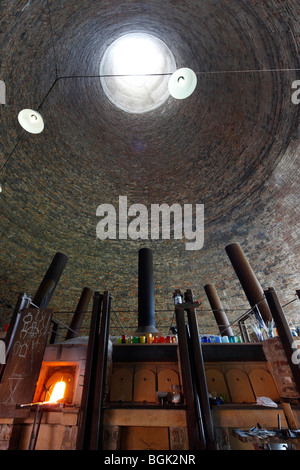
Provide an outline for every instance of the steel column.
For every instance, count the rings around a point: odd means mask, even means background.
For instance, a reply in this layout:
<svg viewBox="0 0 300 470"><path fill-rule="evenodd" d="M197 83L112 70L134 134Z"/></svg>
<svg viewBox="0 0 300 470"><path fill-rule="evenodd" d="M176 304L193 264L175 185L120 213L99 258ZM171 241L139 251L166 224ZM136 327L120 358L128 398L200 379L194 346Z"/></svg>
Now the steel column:
<svg viewBox="0 0 300 470"><path fill-rule="evenodd" d="M197 392L200 400L201 410L206 441L206 446L208 450L216 450L213 425L208 394L205 370L202 349L200 341L195 309L192 305L186 309L187 313L189 329L192 345L192 353L194 357L194 365L196 384Z"/></svg>
<svg viewBox="0 0 300 470"><path fill-rule="evenodd" d="M175 313L178 338L178 344L180 364L181 374L183 385L183 389L187 408L186 413L189 450L204 450L206 446L201 414L201 410L197 410L200 412L198 423L196 418L197 404L197 398L195 395L194 385L192 377L191 365L189 355L189 349L185 321L185 312L182 304L177 304L175 307Z"/></svg>
<svg viewBox="0 0 300 470"><path fill-rule="evenodd" d="M102 296L97 291L94 296L93 308L90 329L83 392L79 420L77 443L76 446L77 450L97 450L101 449L102 445L103 404L105 388L107 361L107 354L109 334L109 326L111 302L111 296L106 290Z"/></svg>
<svg viewBox="0 0 300 470"><path fill-rule="evenodd" d="M95 292L94 294L91 320L86 360L85 372L81 404L78 420L78 427L77 442L76 446L77 450L88 450L90 442L90 429L93 416L93 404L95 380L95 372L97 365L98 338L100 322L100 315L103 297L99 292Z"/></svg>
<svg viewBox="0 0 300 470"><path fill-rule="evenodd" d="M107 290L105 291L103 297L101 322L98 346L97 357L95 388L94 393L95 396L93 410L93 419L91 429L90 450L102 450L103 409L103 404L105 393L105 388L107 364L107 356L109 333L110 312L111 304L111 297Z"/></svg>

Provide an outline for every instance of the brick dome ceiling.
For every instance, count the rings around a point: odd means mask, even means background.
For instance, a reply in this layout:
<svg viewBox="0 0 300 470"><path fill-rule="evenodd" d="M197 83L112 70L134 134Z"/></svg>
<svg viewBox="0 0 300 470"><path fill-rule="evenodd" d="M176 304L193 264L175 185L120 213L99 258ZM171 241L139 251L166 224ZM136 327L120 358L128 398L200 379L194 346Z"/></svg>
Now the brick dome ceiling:
<svg viewBox="0 0 300 470"><path fill-rule="evenodd" d="M225 244L237 241L241 243L263 285L277 287L285 298L289 298L299 279L299 106L292 102L292 83L300 78L299 47L299 9L297 1L264 1L234 0L229 2L185 0L70 1L60 0L38 1L1 1L0 12L1 78L6 84L6 104L1 106L1 158L3 191L1 195L1 296L13 304L19 291L34 294L55 252L60 251L69 256L69 262L52 301L54 307L62 311L74 308L84 285L96 290L110 289L118 307L134 306L136 302L137 253L140 246L150 246L154 253L156 304L162 310L172 304L171 294L174 288L192 287L198 299L205 302L202 286L208 282L215 282L227 307L246 304L224 252ZM197 88L187 100L176 100L170 96L160 107L143 114L130 114L113 105L105 95L98 76L101 57L117 37L134 32L151 34L164 41L174 55L177 68L188 67L197 73ZM118 207L118 196L127 196L129 204L205 204L205 244L200 251L187 251L183 240L99 240L96 236L96 210L99 204L108 203ZM45 122L45 131L38 135L24 133L16 118L22 108L36 109L42 104L40 110Z"/></svg>

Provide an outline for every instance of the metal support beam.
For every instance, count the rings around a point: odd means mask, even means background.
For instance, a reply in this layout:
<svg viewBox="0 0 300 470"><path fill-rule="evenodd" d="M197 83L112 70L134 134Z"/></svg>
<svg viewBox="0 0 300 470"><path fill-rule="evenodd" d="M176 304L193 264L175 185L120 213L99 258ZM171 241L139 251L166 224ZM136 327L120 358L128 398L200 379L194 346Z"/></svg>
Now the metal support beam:
<svg viewBox="0 0 300 470"><path fill-rule="evenodd" d="M111 296L106 290L102 296L99 292L94 293L94 298L86 363L85 374L79 421L76 450L100 450L102 446L103 403L105 390L107 355L109 332L110 311L111 305Z"/></svg>
<svg viewBox="0 0 300 470"><path fill-rule="evenodd" d="M52 320L52 325L53 323L51 335L50 337L49 344L53 344L57 343L57 340L59 328L59 322L53 319Z"/></svg>
<svg viewBox="0 0 300 470"><path fill-rule="evenodd" d="M101 322L98 346L96 372L95 389L94 391L95 397L93 409L93 419L91 429L90 450L102 450L103 413L103 405L105 393L105 388L107 364L108 343L109 335L110 312L111 304L111 297L107 290L105 291L103 297Z"/></svg>
<svg viewBox="0 0 300 470"><path fill-rule="evenodd" d="M194 368L196 383L196 387L200 402L204 429L206 441L206 446L208 450L214 450L216 449L213 425L208 394L205 370L203 357L201 344L199 340L199 334L195 309L192 305L186 308L187 312L188 322L192 346L192 353L194 357Z"/></svg>
<svg viewBox="0 0 300 470"><path fill-rule="evenodd" d="M78 427L77 442L76 446L77 450L88 450L90 441L90 428L93 415L93 402L95 379L95 373L97 362L97 357L96 353L98 348L98 338L100 322L100 315L103 297L98 291L94 293L92 314L90 324L90 328L89 337L86 360L85 372L81 404L78 420Z"/></svg>
<svg viewBox="0 0 300 470"><path fill-rule="evenodd" d="M196 416L197 404L194 390L194 386L189 355L189 350L185 322L185 312L182 304L177 304L175 307L175 313L178 338L178 344L181 374L183 385L183 389L187 408L186 412L187 428L189 446L189 450L205 450L206 445L203 427L200 414L198 423Z"/></svg>
<svg viewBox="0 0 300 470"><path fill-rule="evenodd" d="M300 393L300 366L299 361L293 361L293 356L298 355L298 351L296 343L294 338L288 325L284 312L282 308L276 292L274 288L270 288L264 292L267 301L271 312L284 350L294 378L298 392Z"/></svg>

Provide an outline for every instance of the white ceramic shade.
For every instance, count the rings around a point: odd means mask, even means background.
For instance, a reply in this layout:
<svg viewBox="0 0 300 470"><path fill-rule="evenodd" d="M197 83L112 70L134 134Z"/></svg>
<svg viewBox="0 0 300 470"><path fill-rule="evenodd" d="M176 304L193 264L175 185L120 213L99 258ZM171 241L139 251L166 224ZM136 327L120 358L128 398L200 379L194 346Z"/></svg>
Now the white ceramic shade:
<svg viewBox="0 0 300 470"><path fill-rule="evenodd" d="M197 83L197 77L194 71L188 68L181 68L174 72L170 78L168 86L170 95L176 99L184 99L188 97L192 94L196 87Z"/></svg>
<svg viewBox="0 0 300 470"><path fill-rule="evenodd" d="M18 113L18 120L21 126L27 131L34 134L37 134L42 132L44 128L44 122L42 116L36 111L29 109L24 109Z"/></svg>

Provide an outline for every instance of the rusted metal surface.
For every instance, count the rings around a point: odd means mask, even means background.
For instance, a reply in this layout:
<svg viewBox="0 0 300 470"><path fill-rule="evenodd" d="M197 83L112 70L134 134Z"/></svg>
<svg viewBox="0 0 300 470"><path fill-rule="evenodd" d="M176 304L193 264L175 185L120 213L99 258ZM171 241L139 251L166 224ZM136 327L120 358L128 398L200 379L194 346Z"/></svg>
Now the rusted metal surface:
<svg viewBox="0 0 300 470"><path fill-rule="evenodd" d="M66 340L77 337L79 333L85 314L88 308L89 303L92 296L93 292L90 288L84 287L73 317L70 324L70 328L67 333L65 338Z"/></svg>
<svg viewBox="0 0 300 470"><path fill-rule="evenodd" d="M204 288L210 304L212 310L217 324L221 335L224 336L234 336L234 334L231 327L224 309L219 297L216 289L214 284L210 283L205 285Z"/></svg>
<svg viewBox="0 0 300 470"><path fill-rule="evenodd" d="M268 304L264 298L264 293L262 288L239 243L233 243L226 246L225 249L234 269L249 302L251 307L258 309L261 316L265 323L272 320L272 316Z"/></svg>
<svg viewBox="0 0 300 470"><path fill-rule="evenodd" d="M47 309L27 308L22 311L15 333L11 349L2 377L0 387L0 403L5 404L19 404L31 402L33 399L46 345L48 334L52 316L52 309Z"/></svg>
<svg viewBox="0 0 300 470"><path fill-rule="evenodd" d="M57 252L54 256L52 261L43 279L32 300L32 304L38 307L42 308L46 308L50 301L56 287L64 270L68 260L68 258L65 254Z"/></svg>
<svg viewBox="0 0 300 470"><path fill-rule="evenodd" d="M6 358L6 362L7 362L14 337L21 315L22 310L30 305L30 298L24 293L20 293L18 298L8 329L4 340L5 344ZM0 381L5 368L5 364L0 364Z"/></svg>

